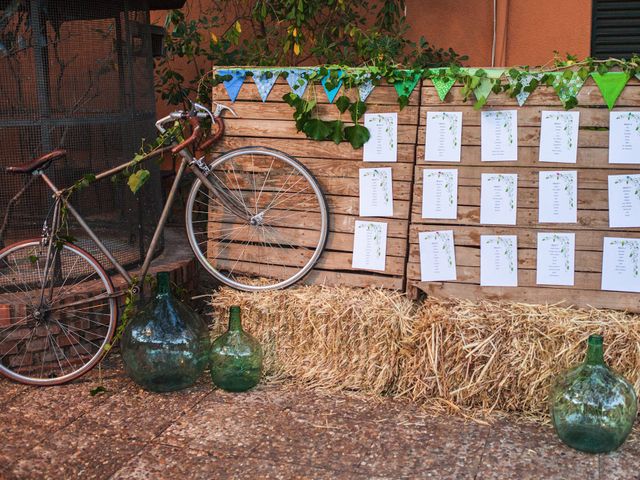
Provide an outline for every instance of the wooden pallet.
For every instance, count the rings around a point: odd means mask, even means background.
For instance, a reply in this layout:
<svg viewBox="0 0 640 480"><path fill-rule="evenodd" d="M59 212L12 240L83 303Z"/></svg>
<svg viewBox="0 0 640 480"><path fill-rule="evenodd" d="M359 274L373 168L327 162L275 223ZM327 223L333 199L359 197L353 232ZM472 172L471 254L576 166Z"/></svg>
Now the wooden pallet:
<svg viewBox="0 0 640 480"><path fill-rule="evenodd" d="M400 112L397 103L397 93L393 87L385 84L376 87L367 100L368 112L398 112L398 163L362 163L362 149L355 150L347 143L319 142L307 139L303 133L298 133L292 118L293 109L281 99L290 89L284 78L278 80L265 103L261 101L257 90L251 79L247 77L236 101L231 105L238 115L236 119L228 115L225 117L226 133L218 148L220 152L240 147L260 145L281 150L295 157L308 167L318 180L328 201L330 212L330 233L326 249L316 267L305 279L306 283L335 285L372 286L404 290L409 227L417 134L420 90L416 88L409 99L409 105ZM367 220L387 222L388 226L387 256L385 273L351 269L354 227L359 208L358 176L360 168L377 167L392 167L394 200L394 218L367 218ZM321 86L315 85L321 118L336 119L339 115L337 108L329 103ZM224 86L220 85L213 89L213 99L230 105ZM351 98L355 100L355 92L347 92Z"/></svg>
<svg viewBox="0 0 640 480"><path fill-rule="evenodd" d="M415 182L409 239L410 243L407 273L408 289L413 296L420 290L428 294L475 299L485 298L537 303L563 302L580 306L593 306L640 311L640 294L600 291L603 236L640 237L640 228L608 228L607 176L613 174L638 173L640 165L613 165L608 163L609 112L597 86L589 78L579 95L580 128L577 164L539 163L538 156L541 110L563 110L557 95L551 87L541 86L532 93L523 107L518 107L516 101L503 94L490 96L485 109L518 109L518 162L480 162L480 111L475 111L470 102L463 102L460 86L454 86L444 102L440 101L433 86L427 81L422 87L416 159ZM575 287L536 286L536 234L545 231L576 232ZM538 224L538 172L544 170L576 170L578 174L578 224ZM518 236L518 287L480 287L480 238L482 234L509 234ZM517 225L513 226L480 226L480 178L482 173L518 173ZM424 162L426 111L463 111L461 163ZM456 282L420 282L418 231L453 230L458 278ZM457 168L459 172L458 220L421 219L422 187L422 173L425 168ZM632 79L616 104L616 110L638 110L640 106L640 82Z"/></svg>

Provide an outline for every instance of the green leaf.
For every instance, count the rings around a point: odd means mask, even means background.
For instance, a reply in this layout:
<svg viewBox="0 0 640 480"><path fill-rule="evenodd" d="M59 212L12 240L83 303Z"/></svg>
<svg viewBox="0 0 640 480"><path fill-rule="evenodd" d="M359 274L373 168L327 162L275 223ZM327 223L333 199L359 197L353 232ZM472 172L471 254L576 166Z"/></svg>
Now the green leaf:
<svg viewBox="0 0 640 480"><path fill-rule="evenodd" d="M344 139L343 129L345 123L339 120L328 122L331 129L331 132L329 138L336 144L340 144Z"/></svg>
<svg viewBox="0 0 640 480"><path fill-rule="evenodd" d="M368 141L370 137L370 133L368 129L361 125L356 124L352 126L346 127L344 130L344 136L347 141L349 141L353 148L356 149L360 148Z"/></svg>
<svg viewBox="0 0 640 480"><path fill-rule="evenodd" d="M340 113L344 113L349 107L351 103L350 99L345 95L341 95L336 101L335 104L338 109Z"/></svg>
<svg viewBox="0 0 640 480"><path fill-rule="evenodd" d="M405 95L402 95L398 97L398 103L400 110L401 110L406 107L409 103L409 97Z"/></svg>
<svg viewBox="0 0 640 480"><path fill-rule="evenodd" d="M150 172L145 169L140 169L134 173L129 176L127 184L133 193L136 194L148 179L150 176Z"/></svg>
<svg viewBox="0 0 640 480"><path fill-rule="evenodd" d="M106 393L107 391L105 387L101 386L97 386L89 391L89 393L91 396L95 396L99 394Z"/></svg>
<svg viewBox="0 0 640 480"><path fill-rule="evenodd" d="M308 137L314 140L324 140L331 134L331 130L327 124L329 122L325 122L319 119L312 119L305 123L302 130Z"/></svg>
<svg viewBox="0 0 640 480"><path fill-rule="evenodd" d="M359 118L361 118L367 110L366 104L359 100L350 105L349 110L351 114L351 117L354 123L357 123Z"/></svg>

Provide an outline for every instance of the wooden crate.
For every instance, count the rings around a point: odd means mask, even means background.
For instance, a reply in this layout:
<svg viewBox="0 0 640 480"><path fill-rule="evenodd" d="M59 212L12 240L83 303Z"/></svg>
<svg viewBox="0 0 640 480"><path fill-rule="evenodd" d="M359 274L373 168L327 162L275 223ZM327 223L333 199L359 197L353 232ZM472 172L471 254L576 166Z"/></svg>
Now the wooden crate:
<svg viewBox="0 0 640 480"><path fill-rule="evenodd" d="M314 269L305 279L305 283L358 286L374 286L395 289L404 289L409 227L417 134L420 90L417 86L409 100L409 105L399 112L397 94L393 87L385 84L376 87L367 100L368 112L398 112L398 163L362 163L363 149L354 150L346 141L338 145L328 141L322 142L307 139L305 135L297 132L292 116L293 110L281 98L291 90L283 78L278 79L266 102L262 102L252 80L248 76L234 104L230 103L223 85L214 88L213 99L231 106L239 117L225 116L226 132L224 138L217 148L221 152L245 146L267 146L290 154L306 165L318 180L326 196L330 212L330 233L325 251ZM359 168L392 167L394 200L394 218L367 218L367 220L386 222L388 226L386 269L384 273L351 269L354 225L359 211ZM321 117L327 119L337 119L340 113L334 105L329 104L321 85L315 85ZM355 100L355 92L347 92L351 98ZM347 112L343 118L349 119Z"/></svg>
<svg viewBox="0 0 640 480"><path fill-rule="evenodd" d="M640 294L600 291L603 237L640 237L640 228L608 228L607 176L611 174L639 173L640 166L608 164L609 112L597 86L589 79L579 94L580 130L576 164L538 162L540 127L540 111L545 110L564 110L552 87L540 86L532 93L523 107L518 107L516 101L506 95L491 95L484 109L518 109L518 162L480 162L480 126L481 112L473 109L472 102L463 102L460 86L454 86L444 102L440 101L435 90L428 80L422 86L415 180L410 231L410 244L407 273L408 289L413 296L420 289L428 294L476 299L508 299L522 302L545 303L565 302L573 305L602 307L640 311ZM542 231L576 232L575 287L536 286L536 234ZM578 224L538 224L538 172L545 170L576 170L578 174ZM480 287L480 238L482 234L509 234L518 236L518 287ZM482 173L518 173L517 225L512 226L480 226L480 179ZM459 200L457 220L421 219L422 171L426 168L459 168ZM426 111L463 111L461 162L425 162L424 154ZM418 231L453 230L458 280L454 282L420 282ZM614 110L637 110L640 106L640 83L633 78L621 95Z"/></svg>

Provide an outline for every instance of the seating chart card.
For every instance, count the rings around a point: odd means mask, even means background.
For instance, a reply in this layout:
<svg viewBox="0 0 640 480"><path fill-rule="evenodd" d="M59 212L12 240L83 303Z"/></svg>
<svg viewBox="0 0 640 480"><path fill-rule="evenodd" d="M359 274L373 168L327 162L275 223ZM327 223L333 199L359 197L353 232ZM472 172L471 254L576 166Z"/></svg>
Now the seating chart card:
<svg viewBox="0 0 640 480"><path fill-rule="evenodd" d="M627 112L617 111L610 112L609 131L609 163L616 164L640 164L640 111L631 111Z"/></svg>
<svg viewBox="0 0 640 480"><path fill-rule="evenodd" d="M634 175L609 175L608 180L609 223L610 228L623 227L640 227L640 174Z"/></svg>
<svg viewBox="0 0 640 480"><path fill-rule="evenodd" d="M640 292L640 239L604 237L601 289L603 290L627 292Z"/></svg>
<svg viewBox="0 0 640 480"><path fill-rule="evenodd" d="M483 111L481 118L481 161L517 161L518 151L517 110L497 110L495 111Z"/></svg>
<svg viewBox="0 0 640 480"><path fill-rule="evenodd" d="M539 285L555 285L574 286L575 247L575 233L537 233L537 259L536 282Z"/></svg>
<svg viewBox="0 0 640 480"><path fill-rule="evenodd" d="M453 236L453 230L443 231L419 232L419 238L420 262L421 270L421 281L445 281L456 280L456 267L455 252Z"/></svg>
<svg viewBox="0 0 640 480"><path fill-rule="evenodd" d="M393 217L393 211L392 169L388 167L382 168L368 168L359 170L359 209L361 217Z"/></svg>
<svg viewBox="0 0 640 480"><path fill-rule="evenodd" d="M462 124L462 112L427 112L426 128L425 161L460 162L461 156Z"/></svg>
<svg viewBox="0 0 640 480"><path fill-rule="evenodd" d="M374 113L372 114L365 114L364 122L365 126L370 132L370 138L365 144L363 150L363 161L368 162L397 162L397 113Z"/></svg>
<svg viewBox="0 0 640 480"><path fill-rule="evenodd" d="M577 171L540 171L539 176L539 217L538 221L541 223L577 223Z"/></svg>
<svg viewBox="0 0 640 480"><path fill-rule="evenodd" d="M352 268L357 269L384 271L385 269L387 230L387 223L379 222L360 221L356 220L355 223L354 242L352 262Z"/></svg>
<svg viewBox="0 0 640 480"><path fill-rule="evenodd" d="M504 235L493 236L489 235L481 235L481 277L480 282L481 286L517 286L518 282L517 237Z"/></svg>
<svg viewBox="0 0 640 480"><path fill-rule="evenodd" d="M424 169L423 174L422 218L445 219L457 219L458 178L458 169Z"/></svg>
<svg viewBox="0 0 640 480"><path fill-rule="evenodd" d="M539 162L576 163L579 125L579 112L575 111L541 111L541 118Z"/></svg>
<svg viewBox="0 0 640 480"><path fill-rule="evenodd" d="M517 199L517 174L481 174L481 189L480 222L482 224L516 225Z"/></svg>

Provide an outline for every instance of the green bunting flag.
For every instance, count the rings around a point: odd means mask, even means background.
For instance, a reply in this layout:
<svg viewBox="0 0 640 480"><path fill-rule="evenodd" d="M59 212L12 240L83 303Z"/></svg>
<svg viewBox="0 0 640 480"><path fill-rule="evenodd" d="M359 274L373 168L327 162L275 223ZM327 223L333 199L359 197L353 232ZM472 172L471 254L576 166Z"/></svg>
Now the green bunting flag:
<svg viewBox="0 0 640 480"><path fill-rule="evenodd" d="M553 82L553 87L566 109L567 108L575 106L575 99L579 93L583 85L585 80L580 76L578 72L573 72L569 70L556 73L556 77ZM570 101L573 104L567 105Z"/></svg>
<svg viewBox="0 0 640 480"><path fill-rule="evenodd" d="M482 78L478 87L474 90L474 94L477 100L481 100L482 99L486 100L489 96L492 90L494 84L494 80L499 79L504 73L507 69L484 69L488 76ZM470 69L469 72L472 75L478 71L478 69Z"/></svg>
<svg viewBox="0 0 640 480"><path fill-rule="evenodd" d="M612 109L625 86L630 78L629 74L625 72L610 72L602 74L594 72L591 75L598 86L605 101L609 109Z"/></svg>
<svg viewBox="0 0 640 480"><path fill-rule="evenodd" d="M431 78L431 80L434 86L441 101L444 101L446 96L456 81L455 76L450 77L442 76L435 76Z"/></svg>
<svg viewBox="0 0 640 480"><path fill-rule="evenodd" d="M411 73L411 76L406 76L404 80L394 83L394 86L397 92L398 96L404 96L409 97L413 91L421 77L420 73Z"/></svg>

